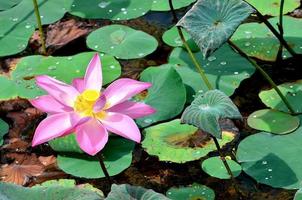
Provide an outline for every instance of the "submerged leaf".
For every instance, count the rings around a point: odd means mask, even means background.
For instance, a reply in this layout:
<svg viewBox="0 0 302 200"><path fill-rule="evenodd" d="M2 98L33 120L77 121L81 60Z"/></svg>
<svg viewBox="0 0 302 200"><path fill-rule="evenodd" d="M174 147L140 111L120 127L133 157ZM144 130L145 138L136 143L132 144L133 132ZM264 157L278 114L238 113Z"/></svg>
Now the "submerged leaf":
<svg viewBox="0 0 302 200"><path fill-rule="evenodd" d="M227 118L236 119L242 119L241 115L238 109L231 99L222 92L218 90L210 90L203 94L196 97L191 104L191 105L186 108L182 115L181 120L184 123L188 124L193 125L198 128L207 132L213 136L220 139L222 138L222 133L221 129L219 125L219 119Z"/></svg>
<svg viewBox="0 0 302 200"><path fill-rule="evenodd" d="M190 33L192 37L199 46L204 56L207 57L213 53L217 49L225 43L232 35L237 28L254 10L245 2L241 0L199 0L186 14L178 23L177 26L182 26Z"/></svg>

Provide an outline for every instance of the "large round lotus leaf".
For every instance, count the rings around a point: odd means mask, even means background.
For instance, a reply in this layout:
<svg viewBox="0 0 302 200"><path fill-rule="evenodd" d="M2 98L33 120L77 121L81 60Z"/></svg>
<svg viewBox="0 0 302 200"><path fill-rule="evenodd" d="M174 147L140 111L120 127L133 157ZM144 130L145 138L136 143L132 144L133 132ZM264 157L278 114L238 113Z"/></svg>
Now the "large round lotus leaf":
<svg viewBox="0 0 302 200"><path fill-rule="evenodd" d="M247 174L251 176L258 182L278 188L295 189L300 188L302 179L302 162L301 158L302 152L301 144L302 138L302 126L292 133L285 135L277 135L263 132L250 136L243 140L239 145L237 152L237 160L240 162L243 169Z"/></svg>
<svg viewBox="0 0 302 200"><path fill-rule="evenodd" d="M209 175L220 179L230 179L231 177L228 173L227 169L226 168L223 163L223 162L219 156L215 156L217 157L211 157L203 161L201 166L204 172L205 172ZM234 176L235 177L236 177L240 174L242 169L240 165L236 162L232 160L228 159L226 159L226 161L228 164Z"/></svg>
<svg viewBox="0 0 302 200"><path fill-rule="evenodd" d="M302 200L302 189L299 189L296 193L294 199L295 200Z"/></svg>
<svg viewBox="0 0 302 200"><path fill-rule="evenodd" d="M186 92L185 87L178 73L172 68L167 68L149 67L141 73L141 77L140 80L146 82L152 82L152 88L148 89L148 93L144 96L140 95L135 98L136 101L140 101L152 106L152 107L156 109L156 113L152 115L137 119L136 121L140 127L144 127L148 126L156 122L170 119L180 114L183 109L184 105L186 101Z"/></svg>
<svg viewBox="0 0 302 200"><path fill-rule="evenodd" d="M165 32L162 37L162 40L168 45L174 47L182 47L183 45L183 43L179 35L177 28L175 26L166 31ZM192 39L190 35L184 30L182 30L184 37L190 47L190 49L194 52L198 51L200 50L198 46L196 44Z"/></svg>
<svg viewBox="0 0 302 200"><path fill-rule="evenodd" d="M97 51L104 52L117 57L121 59L128 59L141 58L151 53L157 49L158 43L156 39L152 36L144 32L137 30L131 28L123 25L109 25L96 30L89 35L86 42L88 47Z"/></svg>
<svg viewBox="0 0 302 200"><path fill-rule="evenodd" d="M280 0L264 0L266 1L260 0L245 0L254 6L264 15L271 15L275 16L279 15L280 9ZM285 14L292 11L300 5L300 1L298 0L287 0L284 4L283 13Z"/></svg>
<svg viewBox="0 0 302 200"><path fill-rule="evenodd" d="M300 121L299 117L275 110L269 109L263 109L254 112L250 114L247 120L248 125L253 128L259 130L277 134L286 134L291 132L295 130L299 127L300 123Z"/></svg>
<svg viewBox="0 0 302 200"><path fill-rule="evenodd" d="M223 45L232 35L240 24L254 11L252 7L245 2L241 0L215 0L215 2L212 0L203 0L202 1L198 1L193 6L178 23L177 26L181 26L184 27L198 45L200 48L204 56L208 57L210 55L217 49Z"/></svg>
<svg viewBox="0 0 302 200"><path fill-rule="evenodd" d="M258 58L262 60L271 61L275 61L279 48L280 44L278 40L263 23L248 23L246 24L242 24L236 31L231 39L237 45L245 52L250 56ZM298 53L302 53L302 20L293 17L283 16L284 24L284 35L285 39L292 48ZM277 29L277 25L279 18L275 17L270 19L269 22ZM290 55L284 47L283 52L283 58L290 57Z"/></svg>
<svg viewBox="0 0 302 200"><path fill-rule="evenodd" d="M219 120L227 118L230 119L241 119L242 117L238 109L229 97L222 92L218 90L209 90L203 94L199 94L187 108L186 108L181 117L181 122L192 125L208 133L217 138L222 139L222 131L219 124Z"/></svg>
<svg viewBox="0 0 302 200"><path fill-rule="evenodd" d="M8 132L9 128L8 124L0 118L0 147L3 143L3 136Z"/></svg>
<svg viewBox="0 0 302 200"><path fill-rule="evenodd" d="M196 184L196 183L191 186L186 187L174 188L174 187L169 189L166 193L167 197L171 199L172 200L213 200L215 199L215 195L214 191L210 188L204 185Z"/></svg>
<svg viewBox="0 0 302 200"><path fill-rule="evenodd" d="M12 184L0 182L0 199L3 200L42 200L40 199L47 200L83 200L100 200L104 199L102 196L95 192L88 189L82 189L74 187L50 186L52 187L36 187L28 188Z"/></svg>
<svg viewBox="0 0 302 200"><path fill-rule="evenodd" d="M293 108L295 112L302 112L302 106L301 102L302 94L302 80L299 80L293 83L285 83L278 86L278 87L282 93L287 99ZM285 112L289 112L288 108L286 106L281 99L277 93L274 89L269 89L271 90L262 91L258 94L262 102L267 106L271 108Z"/></svg>
<svg viewBox="0 0 302 200"><path fill-rule="evenodd" d="M9 78L3 75L0 75L0 83L3 87L0 87L0 100L12 99L17 97L26 98L34 98L45 93L35 85L34 75L48 75L54 77L67 83L71 83L72 79L79 77L83 77L89 62L95 53L93 52L87 52L67 57L53 57L33 56L23 57L19 62L15 70L14 70ZM114 57L106 55L100 54L101 58L103 74L103 81L105 85L120 76L121 72L121 68L119 63Z"/></svg>
<svg viewBox="0 0 302 200"><path fill-rule="evenodd" d="M6 10L14 6L19 3L20 3L21 0L11 0L7 1L0 1L0 10Z"/></svg>
<svg viewBox="0 0 302 200"><path fill-rule="evenodd" d="M228 95L232 95L235 90L240 84L241 81L250 77L254 73L255 69L247 60L243 58L232 50L228 45L224 45L219 49L211 56L207 59L203 59L199 51L194 54L197 59L204 69L209 80L214 87L222 91ZM175 48L170 55L169 59L169 63L176 64L180 66L175 68L182 78L184 83L196 93L200 92L207 91L207 87L202 80L199 73L196 70L194 65L191 60L189 55L184 49L180 48Z"/></svg>
<svg viewBox="0 0 302 200"><path fill-rule="evenodd" d="M33 2L28 0L22 0L19 4L12 8L8 10L0 12L0 57L15 54L22 51L26 48L28 41L30 37L33 33L36 25L36 18L33 9ZM49 24L54 22L62 18L67 11L71 7L72 0L38 0L39 7L42 23L43 24Z"/></svg>
<svg viewBox="0 0 302 200"><path fill-rule="evenodd" d="M135 200L169 200L168 198L161 194L154 191L150 189L146 189L142 187L138 186L133 186L126 184L118 185L114 184L111 186L111 190L106 199L107 200L119 200L117 199L124 200L128 199Z"/></svg>
<svg viewBox="0 0 302 200"><path fill-rule="evenodd" d="M58 167L67 173L77 177L90 178L98 178L105 177L99 163L98 159L94 157L79 153L71 153L63 152L58 155L57 159ZM132 159L132 151L134 147L134 143L128 140L118 137L109 137L109 141L106 145L102 152L104 156L104 162L108 172L110 176L117 175L130 166Z"/></svg>
<svg viewBox="0 0 302 200"><path fill-rule="evenodd" d="M148 1L136 0L91 0L87 1L79 0L74 0L70 12L72 14L84 18L104 19L119 20L126 20L139 17L144 15L151 9L152 1L146 0Z"/></svg>
<svg viewBox="0 0 302 200"><path fill-rule="evenodd" d="M165 0L153 0L152 7L151 11L170 11L169 1ZM177 9L188 6L189 5L196 1L197 0L174 0L172 1L174 9Z"/></svg>
<svg viewBox="0 0 302 200"><path fill-rule="evenodd" d="M142 143L143 148L149 153L147 154L158 156L160 161L169 161L177 163L182 163L190 161L197 160L207 155L208 153L216 150L216 146L212 140L208 135L203 132L199 131L196 127L189 125L185 124L181 124L179 119L164 123L147 128L144 131L145 138ZM235 134L227 131L223 131L222 140L218 140L221 146L222 146L230 142L235 138Z"/></svg>

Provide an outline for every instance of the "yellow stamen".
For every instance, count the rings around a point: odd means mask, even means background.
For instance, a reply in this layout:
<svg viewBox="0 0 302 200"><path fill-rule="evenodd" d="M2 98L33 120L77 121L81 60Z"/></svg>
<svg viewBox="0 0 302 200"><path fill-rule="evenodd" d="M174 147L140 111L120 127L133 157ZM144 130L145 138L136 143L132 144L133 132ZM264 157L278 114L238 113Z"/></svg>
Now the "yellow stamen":
<svg viewBox="0 0 302 200"><path fill-rule="evenodd" d="M98 112L97 113L93 111L93 108L96 102L100 96L102 94L98 91L94 90L86 90L78 96L74 104L74 110L82 116L88 116L99 119L103 119L106 115L106 111L102 111L107 108L109 108L108 107L107 103L102 110Z"/></svg>

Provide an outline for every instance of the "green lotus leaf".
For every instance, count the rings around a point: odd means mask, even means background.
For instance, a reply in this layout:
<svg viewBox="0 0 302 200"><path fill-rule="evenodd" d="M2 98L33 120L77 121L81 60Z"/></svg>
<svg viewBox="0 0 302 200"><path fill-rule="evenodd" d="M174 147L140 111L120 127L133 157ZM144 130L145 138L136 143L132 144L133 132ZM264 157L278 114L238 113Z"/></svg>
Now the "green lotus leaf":
<svg viewBox="0 0 302 200"><path fill-rule="evenodd" d="M280 13L280 1L278 0L264 0L266 1L258 0L245 0L254 6L264 15L269 15L278 16ZM289 0L284 4L283 13L285 14L292 11L300 5L300 1L298 0Z"/></svg>
<svg viewBox="0 0 302 200"><path fill-rule="evenodd" d="M76 140L76 138L75 134L70 134L66 136L65 136L62 138L57 138L52 140L48 142L52 149L58 152L63 152L68 153L72 152L73 153L84 153L80 148Z"/></svg>
<svg viewBox="0 0 302 200"><path fill-rule="evenodd" d="M156 125L145 129L144 132L145 138L142 143L142 147L149 153L147 154L158 156L159 160L164 161L169 161L177 163L184 163L190 161L197 160L207 155L208 153L216 150L216 146L208 134L198 130L196 127L189 125L180 123L180 120L177 119L169 122ZM223 146L235 139L235 133L229 131L223 130L222 139L218 140L220 145Z"/></svg>
<svg viewBox="0 0 302 200"><path fill-rule="evenodd" d="M91 33L88 37L86 42L88 47L97 51L104 52L114 56L121 59L127 59L142 58L156 50L158 43L156 39L152 36L144 32L137 30L131 28L123 25L109 25L96 30Z"/></svg>
<svg viewBox="0 0 302 200"><path fill-rule="evenodd" d="M302 175L302 162L301 157L302 151L301 147L302 133L302 126L295 131L286 135L278 135L262 132L248 137L240 142L237 152L237 159L241 164L244 171L258 182L278 188L293 189L297 189L301 187Z"/></svg>
<svg viewBox="0 0 302 200"><path fill-rule="evenodd" d="M287 99L293 108L295 112L302 112L302 106L301 102L302 94L302 80L299 80L293 83L285 83L278 86L281 92ZM277 93L274 89L269 89L271 90L262 91L258 94L262 102L267 106L274 109L285 112L289 112L288 108L286 106L281 99Z"/></svg>
<svg viewBox="0 0 302 200"><path fill-rule="evenodd" d="M7 132L8 134L9 126L5 121L4 121L0 118L0 147L3 143L3 137Z"/></svg>
<svg viewBox="0 0 302 200"><path fill-rule="evenodd" d="M296 193L294 197L294 200L302 200L302 189L299 189Z"/></svg>
<svg viewBox="0 0 302 200"><path fill-rule="evenodd" d="M215 194L213 190L207 186L194 183L190 186L187 187L171 188L166 192L167 197L171 199L172 200L214 200L215 198Z"/></svg>
<svg viewBox="0 0 302 200"><path fill-rule="evenodd" d="M231 40L237 45L246 53L250 56L255 57L262 60L269 61L275 61L276 59L280 44L278 40L263 23L247 23L241 25L234 34ZM284 27L283 25L285 39L293 50L298 53L302 53L302 20L284 15L283 19ZM278 30L277 24L279 19L279 17L269 19L269 22ZM291 56L287 50L283 47L283 59Z"/></svg>
<svg viewBox="0 0 302 200"><path fill-rule="evenodd" d="M183 45L183 43L179 35L177 28L174 25L173 27L166 31L165 32L162 37L162 40L168 45L174 47L182 47ZM190 49L194 52L196 52L200 50L199 48L188 33L184 30L183 29L183 34L186 41L190 47Z"/></svg>
<svg viewBox="0 0 302 200"><path fill-rule="evenodd" d="M205 172L209 175L220 179L229 179L232 177L228 174L227 170L224 165L223 162L219 156L215 156L217 157L211 157L203 161L201 166L204 172ZM228 164L235 178L236 177L241 174L242 169L240 165L236 162L232 160L228 159L226 159L226 161Z"/></svg>
<svg viewBox="0 0 302 200"><path fill-rule="evenodd" d="M263 109L254 112L250 114L247 120L248 125L253 128L259 130L268 132L276 134L286 134L291 132L295 130L299 127L300 123L300 121L299 117L275 110L269 109Z"/></svg>
<svg viewBox="0 0 302 200"><path fill-rule="evenodd" d="M188 124L193 125L198 128L208 133L217 138L222 139L222 131L219 124L219 120L224 118L237 119L241 119L242 117L238 109L229 97L222 92L218 90L210 90L203 94L199 94L193 101L190 106L187 107L183 113L181 119L182 122Z"/></svg>
<svg viewBox="0 0 302 200"><path fill-rule="evenodd" d="M152 115L137 119L136 121L139 126L144 127L148 126L156 122L170 119L176 116L181 113L184 107L186 100L186 90L181 78L177 72L172 68L167 68L149 67L141 73L140 80L146 82L151 82L152 86L147 92L146 96L137 96L134 100L146 103L156 109L156 113Z"/></svg>
<svg viewBox="0 0 302 200"><path fill-rule="evenodd" d="M8 1L1 1L0 4L0 11L2 10L6 10L18 4L18 2L19 4L21 0L12 0Z"/></svg>
<svg viewBox="0 0 302 200"><path fill-rule="evenodd" d="M71 14L77 16L84 18L102 19L121 20L127 20L139 17L144 15L150 10L152 5L152 1L130 0L91 0L87 1L79 0L74 0L70 12Z"/></svg>
<svg viewBox="0 0 302 200"><path fill-rule="evenodd" d="M42 188L49 187L58 186L66 188L66 187L71 188L78 188L90 190L96 192L100 197L104 197L104 195L102 191L94 187L90 184L88 183L84 184L76 185L76 181L73 179L59 179L55 180L49 180L44 182L39 185L32 186L35 187L44 187Z"/></svg>
<svg viewBox="0 0 302 200"><path fill-rule="evenodd" d="M23 0L13 8L0 12L0 57L3 56L12 55L20 52L24 50L27 46L29 39L33 33L35 29L36 23L36 19L33 8L33 1ZM49 24L61 19L70 7L73 0L38 0L39 9L41 17L42 24Z"/></svg>
<svg viewBox="0 0 302 200"><path fill-rule="evenodd" d="M212 85L217 89L221 90L228 95L232 95L235 90L240 84L241 81L249 77L253 74L255 70L253 66L245 59L231 49L228 45L224 45L219 49L211 56L207 59L203 59L199 52L194 54L197 59L204 69L207 76ZM175 68L182 78L184 83L192 90L196 93L200 92L207 91L207 87L202 80L199 73L196 70L194 65L191 60L189 55L184 49L180 48L175 48L170 55L169 59L169 63L174 64L180 66Z"/></svg>
<svg viewBox="0 0 302 200"><path fill-rule="evenodd" d="M165 0L153 0L152 6L151 10L154 11L170 11L170 9L169 2ZM174 0L172 1L174 9L179 9L188 6L197 0Z"/></svg>
<svg viewBox="0 0 302 200"><path fill-rule="evenodd" d="M169 198L165 197L165 196L150 189L146 189L142 187L138 186L132 186L127 184L123 184L119 185L113 184L111 187L111 191L108 195L106 199L107 200L127 199L136 200L169 200Z"/></svg>
<svg viewBox="0 0 302 200"><path fill-rule="evenodd" d="M245 2L241 0L215 0L215 2L212 0L199 0L193 6L178 23L177 26L181 26L184 27L198 45L200 48L204 56L207 57L213 53L217 49L223 45L232 35L241 23L254 11L252 7Z"/></svg>
<svg viewBox="0 0 302 200"><path fill-rule="evenodd" d="M3 200L42 200L40 199L47 200L63 199L66 200L99 200L104 199L102 196L95 192L87 189L82 189L74 187L50 186L52 187L36 187L28 188L12 184L1 182L0 183L0 199Z"/></svg>
<svg viewBox="0 0 302 200"><path fill-rule="evenodd" d="M77 177L90 178L100 178L105 177L99 163L98 159L94 157L84 154L76 152L64 152L69 150L71 147L66 147L69 149L63 150L59 154L57 158L58 167L65 172L72 175ZM119 137L111 136L108 142L105 147L102 151L104 158L104 162L108 172L110 176L117 175L130 166L132 159L132 152L134 147L134 143L128 140ZM64 141L64 137L59 139ZM71 145L71 143L65 142Z"/></svg>
<svg viewBox="0 0 302 200"><path fill-rule="evenodd" d="M45 57L39 55L33 56L23 57L17 65L16 69L12 72L10 78L0 74L0 84L4 86L0 88L0 100L5 100L14 98L18 97L30 99L44 94L44 92L36 86L34 76L39 75L48 75L56 78L67 83L71 83L72 79L79 77L83 77L85 73L88 64L91 59L95 53L93 52L88 52L82 53L72 56L64 57L51 57L53 56ZM103 84L107 84L115 79L120 76L121 72L121 68L119 63L114 57L107 55L100 55L102 61L103 79Z"/></svg>

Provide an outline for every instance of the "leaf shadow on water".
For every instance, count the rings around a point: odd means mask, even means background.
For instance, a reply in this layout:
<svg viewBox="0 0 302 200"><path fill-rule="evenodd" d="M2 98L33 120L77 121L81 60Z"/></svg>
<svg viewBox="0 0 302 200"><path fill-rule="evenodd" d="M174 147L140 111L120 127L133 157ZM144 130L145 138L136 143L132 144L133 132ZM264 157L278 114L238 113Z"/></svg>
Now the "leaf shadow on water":
<svg viewBox="0 0 302 200"><path fill-rule="evenodd" d="M298 179L295 173L290 167L290 166L279 157L276 154L270 153L258 160L254 161L243 161L243 168L245 172L254 178L258 182L269 185L273 187L288 188L292 188L293 185L296 185L299 180Z"/></svg>

